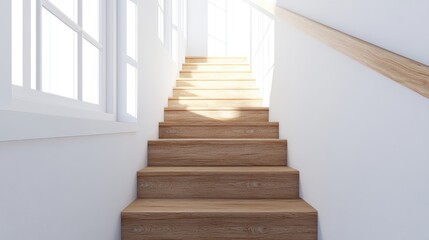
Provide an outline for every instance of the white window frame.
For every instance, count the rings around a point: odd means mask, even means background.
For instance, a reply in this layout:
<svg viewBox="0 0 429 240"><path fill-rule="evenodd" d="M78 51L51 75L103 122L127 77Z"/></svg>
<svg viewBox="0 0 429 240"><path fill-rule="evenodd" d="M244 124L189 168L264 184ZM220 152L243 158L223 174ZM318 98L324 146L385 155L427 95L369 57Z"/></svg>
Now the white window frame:
<svg viewBox="0 0 429 240"><path fill-rule="evenodd" d="M31 89L31 74L29 66L25 67L26 63L24 59L24 76L23 84L26 88L12 85L11 58L11 4L11 0L0 0L0 30L4 36L0 40L0 64L0 141L6 141L47 138L90 135L120 133L133 132L137 131L137 124L129 122L120 122L117 108L126 97L117 92L117 68L119 63L117 58L118 54L118 44L123 36L117 36L117 21L127 16L119 16L118 5L122 0L106 0L107 3L99 16L106 19L100 34L100 41L104 42L103 51L106 57L102 64L106 84L100 92L100 98L103 92L108 96L104 104L96 105ZM24 39L24 50L31 46L31 40ZM38 0L40 8L43 4L49 4L49 0ZM23 23L31 21L31 16L25 15ZM31 34L31 29L24 27L24 34ZM25 60L32 57L23 55ZM36 81L41 80L40 75ZM37 64L41 63L39 58ZM23 0L28 2L33 0ZM101 36L105 36L102 41Z"/></svg>
<svg viewBox="0 0 429 240"><path fill-rule="evenodd" d="M14 107L22 110L33 111L40 108L40 104L56 103L53 105L59 105L63 108L80 109L88 111L98 111L100 120L113 120L112 114L103 114L106 113L113 113L112 108L108 109L106 103L108 98L113 97L106 93L107 85L115 85L115 82L107 81L106 64L107 53L105 45L106 39L106 5L103 3L108 1L100 1L100 38L99 42L83 30L82 25L82 0L78 0L78 16L77 23L71 19L48 0L36 0L36 40L37 44L36 51L37 63L27 62L32 59L31 52L32 54L31 23L32 17L31 4L32 0L24 0L23 8L24 14L23 25L24 31L24 46L23 87L12 85L12 96L17 99ZM42 91L42 41L41 37L43 28L41 19L42 7L48 11L72 30L78 34L78 60L77 99L72 99L48 93ZM100 51L99 94L99 104L86 103L82 101L82 42L84 39L94 46ZM36 90L31 88L31 75L32 68L31 64L36 64ZM76 117L72 110L70 110L70 116ZM28 102L28 106L25 106L24 102ZM92 114L92 119L96 114Z"/></svg>

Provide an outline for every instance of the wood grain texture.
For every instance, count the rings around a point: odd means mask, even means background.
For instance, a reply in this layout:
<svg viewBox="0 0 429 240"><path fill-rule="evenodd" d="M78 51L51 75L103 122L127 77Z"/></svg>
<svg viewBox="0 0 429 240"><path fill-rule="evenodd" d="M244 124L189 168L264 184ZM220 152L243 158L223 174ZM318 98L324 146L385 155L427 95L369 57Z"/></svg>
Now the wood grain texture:
<svg viewBox="0 0 429 240"><path fill-rule="evenodd" d="M249 0L251 2L276 16L284 19L298 28L303 31L318 39L322 42L365 65L385 76L411 89L429 99L429 66L423 64L390 51L365 41L342 32L277 6L262 0Z"/></svg>
<svg viewBox="0 0 429 240"><path fill-rule="evenodd" d="M232 88L240 88L255 87L256 85L256 81L254 80L177 80L176 82L176 86L179 87L196 87L213 88L217 87Z"/></svg>
<svg viewBox="0 0 429 240"><path fill-rule="evenodd" d="M199 78L220 78L220 79L224 78L228 79L237 78L252 78L252 76L251 72L247 71L239 71L229 72L227 71L223 72L219 72L199 71L195 70L191 71L186 71L182 70L180 73L180 77L183 78L188 78L192 77Z"/></svg>
<svg viewBox="0 0 429 240"><path fill-rule="evenodd" d="M213 97L209 98L205 97L172 97L168 99L168 107L203 107L207 108L230 107L240 108L245 107L262 107L263 103L263 99L259 97L247 98L217 98Z"/></svg>
<svg viewBox="0 0 429 240"><path fill-rule="evenodd" d="M280 167L275 167L148 167L138 172L138 198L198 198L211 199L215 198L228 199L295 199L299 197L298 188L298 182L299 176L298 171L285 167Z"/></svg>
<svg viewBox="0 0 429 240"><path fill-rule="evenodd" d="M170 108L165 108L164 115L164 122L196 122L200 121L205 122L219 122L217 121L226 122L268 122L269 116L268 112L268 108L262 108L253 107L245 108L241 107L225 108L201 108L187 107L183 108L175 107Z"/></svg>
<svg viewBox="0 0 429 240"><path fill-rule="evenodd" d="M197 165L206 166L219 166L264 165L275 165L282 166L286 165L286 158L287 144L286 140L250 139L170 139L164 140L149 141L148 146L148 164L151 166L193 166Z"/></svg>
<svg viewBox="0 0 429 240"><path fill-rule="evenodd" d="M255 88L242 88L230 89L220 88L204 89L198 88L200 89L194 88L173 88L173 97L204 97L211 98L209 97L224 98L256 98L260 97L259 89Z"/></svg>
<svg viewBox="0 0 429 240"><path fill-rule="evenodd" d="M283 240L317 240L317 214L316 210L300 199L292 200L236 200L224 199L216 200L194 199L144 199L135 201L122 214L122 237L129 240L146 239L188 239L192 240L209 239L235 239L239 240L258 239Z"/></svg>
<svg viewBox="0 0 429 240"><path fill-rule="evenodd" d="M254 79L247 77L226 75L239 70L229 66L244 66L245 58L189 58L188 70L192 69L205 75L178 79L177 84L169 101L169 107L164 110L165 122L159 124L160 140L148 141L148 166L137 173L137 194L139 198L122 212L122 240L165 239L185 239L189 240L204 239L224 239L317 240L317 212L310 206L299 198L299 172L286 166L287 162L287 141L279 139L279 123L268 123L268 108L261 107L263 99L252 97L256 92ZM225 74L214 70L225 70ZM187 73L194 74L193 70Z"/></svg>
<svg viewBox="0 0 429 240"><path fill-rule="evenodd" d="M248 61L246 57L216 57L196 56L190 56L185 58L185 62L188 63L215 63L226 64L231 63L229 64L240 63L248 63Z"/></svg>
<svg viewBox="0 0 429 240"><path fill-rule="evenodd" d="M184 63L182 67L183 70L194 70L215 71L250 71L251 69L249 64L223 64L203 63Z"/></svg>
<svg viewBox="0 0 429 240"><path fill-rule="evenodd" d="M159 139L174 138L279 138L279 123L159 123Z"/></svg>

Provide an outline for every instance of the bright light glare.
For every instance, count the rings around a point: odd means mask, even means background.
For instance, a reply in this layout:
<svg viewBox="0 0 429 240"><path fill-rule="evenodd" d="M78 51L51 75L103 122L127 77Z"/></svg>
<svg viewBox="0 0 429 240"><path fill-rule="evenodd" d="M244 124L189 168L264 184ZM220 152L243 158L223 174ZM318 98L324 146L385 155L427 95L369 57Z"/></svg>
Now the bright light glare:
<svg viewBox="0 0 429 240"><path fill-rule="evenodd" d="M250 7L245 1L237 0L233 1L221 0L209 0L208 5L208 55L215 56L250 56L250 46L249 42L250 34Z"/></svg>
<svg viewBox="0 0 429 240"><path fill-rule="evenodd" d="M257 10L253 8L252 13L252 69L254 74L257 80L258 86L260 87L264 106L269 106L270 95L273 76L275 64L275 23L272 18Z"/></svg>
<svg viewBox="0 0 429 240"><path fill-rule="evenodd" d="M208 55L213 56L218 56L227 55L226 50L226 0L209 0L208 5Z"/></svg>
<svg viewBox="0 0 429 240"><path fill-rule="evenodd" d="M96 40L99 41L99 37L100 13L100 0L83 0L82 3L82 26L85 31L92 37ZM62 1L66 2L70 0L65 1L63 0Z"/></svg>
<svg viewBox="0 0 429 240"><path fill-rule="evenodd" d="M133 66L129 64L127 64L127 75L126 79L127 79L126 83L127 87L126 86L127 91L126 96L127 94L127 101L126 105L127 113L135 118L137 118L137 69Z"/></svg>
<svg viewBox="0 0 429 240"><path fill-rule="evenodd" d="M179 43L178 35L178 31L176 29L172 29L172 55L173 59L177 64L178 62L179 54L178 41Z"/></svg>
<svg viewBox="0 0 429 240"><path fill-rule="evenodd" d="M127 51L127 55L131 58L137 61L137 7L135 3L129 0L127 0Z"/></svg>
<svg viewBox="0 0 429 240"><path fill-rule="evenodd" d="M44 8L42 11L42 25L43 23L42 34L42 91L70 98L77 99L77 34L57 18Z"/></svg>
<svg viewBox="0 0 429 240"><path fill-rule="evenodd" d="M158 0L158 37L162 44L163 42L164 44L164 0Z"/></svg>
<svg viewBox="0 0 429 240"><path fill-rule="evenodd" d="M232 47L227 47L227 54L230 56L250 56L250 40L249 42L250 34L250 20L251 18L249 5L244 1L228 1L227 10L227 21L228 21L226 29L227 42L227 46L234 46Z"/></svg>

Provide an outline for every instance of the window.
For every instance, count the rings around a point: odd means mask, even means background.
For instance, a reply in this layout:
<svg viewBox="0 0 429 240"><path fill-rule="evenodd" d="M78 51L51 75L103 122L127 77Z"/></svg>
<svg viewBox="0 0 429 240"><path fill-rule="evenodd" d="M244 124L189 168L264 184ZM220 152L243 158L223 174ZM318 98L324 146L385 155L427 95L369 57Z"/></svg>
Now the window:
<svg viewBox="0 0 429 240"><path fill-rule="evenodd" d="M67 108L71 108L110 114L111 116L104 115L100 119L121 120L119 107L123 107L130 116L123 121L134 121L137 116L137 82L138 78L137 47L137 3L132 0L11 0L12 8L12 94L14 98L31 105L37 103L62 105L62 112ZM117 74L125 63L129 65L126 75ZM25 109L33 111L40 106L32 106ZM121 86L125 86L129 90L121 92ZM75 113L71 117L86 115ZM129 81L123 85L121 81ZM122 55L129 56L124 59Z"/></svg>
<svg viewBox="0 0 429 240"><path fill-rule="evenodd" d="M9 134L3 134L0 141L10 139L15 140L67 136L75 136L134 131L137 125L128 123L136 121L137 107L138 66L137 57L137 31L138 5L136 0L1 0L0 5L0 29L4 37L0 38L0 124L0 132ZM125 118L120 115L124 112L128 114ZM121 68L126 70L122 76ZM22 128L22 126L33 126L30 128ZM121 91L124 86L127 91Z"/></svg>
<svg viewBox="0 0 429 240"><path fill-rule="evenodd" d="M104 43L105 43L105 21L104 16L105 0L12 0L13 39L18 41L13 41L13 64L12 81L14 85L76 100L101 106L105 106L105 89L106 85L104 64L106 55Z"/></svg>

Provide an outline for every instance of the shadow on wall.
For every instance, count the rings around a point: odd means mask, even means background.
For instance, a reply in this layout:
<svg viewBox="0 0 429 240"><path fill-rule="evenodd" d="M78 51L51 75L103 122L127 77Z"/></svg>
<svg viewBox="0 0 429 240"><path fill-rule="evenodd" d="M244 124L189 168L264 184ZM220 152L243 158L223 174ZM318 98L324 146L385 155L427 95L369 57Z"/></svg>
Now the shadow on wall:
<svg viewBox="0 0 429 240"><path fill-rule="evenodd" d="M248 57L252 68L253 74L261 91L261 95L264 100L264 106L269 106L269 102L275 62L275 54L274 50L275 38L275 20L273 15L248 0L209 0L203 1L199 0L197 1L192 1L193 8L190 8L191 14L199 16L189 23L193 29L190 41L190 46L192 54L212 56L243 56ZM198 18L199 22L195 22Z"/></svg>

